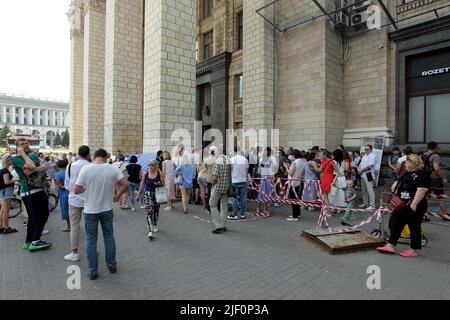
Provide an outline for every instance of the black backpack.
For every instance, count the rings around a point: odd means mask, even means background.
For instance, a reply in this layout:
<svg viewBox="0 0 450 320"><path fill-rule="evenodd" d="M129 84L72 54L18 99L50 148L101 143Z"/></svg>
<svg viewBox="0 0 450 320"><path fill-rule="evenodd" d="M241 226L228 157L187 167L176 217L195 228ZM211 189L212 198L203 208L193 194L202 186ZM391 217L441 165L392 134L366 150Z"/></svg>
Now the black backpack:
<svg viewBox="0 0 450 320"><path fill-rule="evenodd" d="M432 155L436 153L433 153L435 152L428 154L430 155L424 154L422 155L422 159L424 163L424 170L429 178L434 171L434 169L432 165L431 164L430 160L429 160Z"/></svg>

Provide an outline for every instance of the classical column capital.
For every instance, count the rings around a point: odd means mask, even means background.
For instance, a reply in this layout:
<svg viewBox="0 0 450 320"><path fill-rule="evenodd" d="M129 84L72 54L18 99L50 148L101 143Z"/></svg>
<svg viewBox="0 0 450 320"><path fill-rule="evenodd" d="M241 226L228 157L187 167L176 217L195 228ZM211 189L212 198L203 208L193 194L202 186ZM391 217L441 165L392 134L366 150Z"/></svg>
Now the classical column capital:
<svg viewBox="0 0 450 320"><path fill-rule="evenodd" d="M69 8L69 11L65 14L67 15L70 27L70 34L71 38L78 35L82 35L84 27L83 24L83 0L72 0L72 2Z"/></svg>
<svg viewBox="0 0 450 320"><path fill-rule="evenodd" d="M85 15L89 10L93 10L104 13L106 12L106 0L84 0L84 11Z"/></svg>

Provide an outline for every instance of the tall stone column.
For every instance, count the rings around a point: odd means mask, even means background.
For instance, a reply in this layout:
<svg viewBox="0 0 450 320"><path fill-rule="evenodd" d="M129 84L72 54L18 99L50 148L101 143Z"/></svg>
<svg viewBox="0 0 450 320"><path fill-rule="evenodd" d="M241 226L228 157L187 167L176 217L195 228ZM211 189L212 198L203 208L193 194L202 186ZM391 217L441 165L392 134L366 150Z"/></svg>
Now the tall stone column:
<svg viewBox="0 0 450 320"><path fill-rule="evenodd" d="M48 126L49 111L47 109L45 110L44 111L44 119L43 117L44 122L43 124L44 126Z"/></svg>
<svg viewBox="0 0 450 320"><path fill-rule="evenodd" d="M8 107L4 106L2 108L2 122L6 124L7 120L7 108Z"/></svg>
<svg viewBox="0 0 450 320"><path fill-rule="evenodd" d="M23 125L24 123L24 109L25 108L21 107L19 109L19 124Z"/></svg>
<svg viewBox="0 0 450 320"><path fill-rule="evenodd" d="M99 148L104 146L104 90L105 68L105 24L106 0L86 0L84 4L84 10L85 14L84 21L84 68L83 75L84 79L83 84L83 143L87 144L94 151ZM76 122L75 118L72 123Z"/></svg>
<svg viewBox="0 0 450 320"><path fill-rule="evenodd" d="M52 127L56 126L56 111L52 110L50 116L50 126L54 126Z"/></svg>
<svg viewBox="0 0 450 320"><path fill-rule="evenodd" d="M35 109L34 117L35 121L35 125L37 126L41 125L40 120L40 109Z"/></svg>
<svg viewBox="0 0 450 320"><path fill-rule="evenodd" d="M119 150L131 154L142 153L142 139L143 71L143 35L144 1L128 0L108 0L106 8L106 33L105 56L105 114L104 125L105 129L104 136L105 148L112 152Z"/></svg>
<svg viewBox="0 0 450 320"><path fill-rule="evenodd" d="M33 117L33 110L32 108L28 108L27 111L27 124L31 126L33 125L32 119Z"/></svg>
<svg viewBox="0 0 450 320"><path fill-rule="evenodd" d="M11 113L10 111L11 119L11 124L17 124L16 119L16 107L10 107Z"/></svg>
<svg viewBox="0 0 450 320"><path fill-rule="evenodd" d="M72 0L72 2L67 15L69 19L70 27L71 51L70 84L70 103L69 108L71 116L71 122L69 123L70 145L70 150L76 150L78 146L83 144L83 89L84 48L84 35L83 4L83 0ZM48 109L44 115L44 121L48 126Z"/></svg>
<svg viewBox="0 0 450 320"><path fill-rule="evenodd" d="M178 138L182 136L186 148L193 144L195 111L195 89L196 77L195 72L196 68L195 51L197 20L196 10L197 0L153 0L146 1L145 28L144 77L144 123L143 128L144 152L154 152L160 149L169 149L178 142Z"/></svg>
<svg viewBox="0 0 450 320"><path fill-rule="evenodd" d="M274 74L273 61L274 52L273 29L261 16L256 13L256 10L267 4L267 0L252 0L243 2L244 26L243 45L245 49L243 52L243 115L244 129L272 129L274 126L274 108L273 85Z"/></svg>

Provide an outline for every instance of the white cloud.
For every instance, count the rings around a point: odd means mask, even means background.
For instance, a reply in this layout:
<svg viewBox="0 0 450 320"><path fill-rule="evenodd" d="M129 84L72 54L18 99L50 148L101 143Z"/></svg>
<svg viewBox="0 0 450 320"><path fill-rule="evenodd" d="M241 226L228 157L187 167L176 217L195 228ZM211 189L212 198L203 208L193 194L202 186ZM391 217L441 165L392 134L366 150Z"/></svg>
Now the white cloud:
<svg viewBox="0 0 450 320"><path fill-rule="evenodd" d="M69 26L66 14L69 8L70 0L0 0L0 92L26 95L44 98L69 101L70 94L70 41Z"/></svg>

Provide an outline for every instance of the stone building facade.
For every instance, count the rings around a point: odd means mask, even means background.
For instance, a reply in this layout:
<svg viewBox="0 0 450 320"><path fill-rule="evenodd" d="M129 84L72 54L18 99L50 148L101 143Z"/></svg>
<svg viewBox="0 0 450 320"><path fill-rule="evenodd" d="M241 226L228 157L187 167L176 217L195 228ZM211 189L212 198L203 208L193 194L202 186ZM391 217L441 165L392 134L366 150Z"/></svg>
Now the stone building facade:
<svg viewBox="0 0 450 320"><path fill-rule="evenodd" d="M69 105L67 102L48 100L38 98L14 95L0 94L0 127L3 127L7 123L12 133L21 133L39 136L41 140L41 146L53 146L53 142L57 132L61 133L67 129L71 121L69 114Z"/></svg>
<svg viewBox="0 0 450 320"><path fill-rule="evenodd" d="M387 146L411 144L421 149L427 140L436 140L444 146L450 144L450 128L442 121L450 116L450 65L450 0L406 0L384 1L386 11L380 9L382 28L373 31L336 22L336 14L342 11L352 20L354 13L362 12L359 6L380 5L378 1L330 1L282 0L169 0L137 1L73 0L70 12L72 31L72 89L71 104L74 144L88 143L95 147L104 146L112 150L119 149L129 153L154 151L171 147L187 132L199 139L209 140L213 134L207 129L219 129L225 138L225 129L279 129L280 145L306 149L314 145L330 148L342 143L351 148L359 147L362 137L385 135ZM183 141L193 146L194 140ZM195 120L202 125L194 126Z"/></svg>

